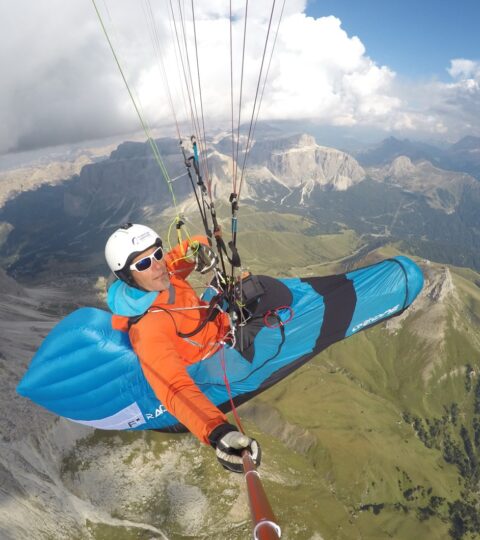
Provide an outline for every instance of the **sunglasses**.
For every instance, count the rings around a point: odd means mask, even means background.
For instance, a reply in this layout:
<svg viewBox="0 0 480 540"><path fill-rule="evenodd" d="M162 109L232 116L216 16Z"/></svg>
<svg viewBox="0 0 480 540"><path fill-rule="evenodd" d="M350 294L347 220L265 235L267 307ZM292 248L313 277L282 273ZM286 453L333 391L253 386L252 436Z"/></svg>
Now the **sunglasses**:
<svg viewBox="0 0 480 540"><path fill-rule="evenodd" d="M146 270L150 268L152 264L153 259L160 261L163 257L163 251L162 247L158 247L151 255L146 256L130 266L130 270L135 270L141 272Z"/></svg>

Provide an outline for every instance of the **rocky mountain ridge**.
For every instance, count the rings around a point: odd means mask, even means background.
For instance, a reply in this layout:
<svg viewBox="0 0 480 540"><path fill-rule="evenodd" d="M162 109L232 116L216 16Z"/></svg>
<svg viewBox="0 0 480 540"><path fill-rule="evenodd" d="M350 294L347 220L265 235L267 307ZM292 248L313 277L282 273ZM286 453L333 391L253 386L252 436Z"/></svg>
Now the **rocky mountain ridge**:
<svg viewBox="0 0 480 540"><path fill-rule="evenodd" d="M9 200L23 192L35 190L44 185L54 186L67 181L80 173L84 166L97 162L102 159L106 159L115 149L117 145L104 143L90 146L84 145L76 149L59 151L54 151L46 149L43 157L25 165L6 165L0 169L0 208Z"/></svg>
<svg viewBox="0 0 480 540"><path fill-rule="evenodd" d="M270 184L277 179L278 185L267 188L270 193L284 189L294 189L301 184L304 188L300 198L303 202L307 201L313 188L319 186L324 189L343 190L350 188L365 177L364 165L378 170L392 164L398 157L407 156L413 163L429 161L436 169L471 173L480 161L480 138L469 136L445 149L424 143L390 137L368 152L359 154L360 164L352 155L318 144L312 136L307 134L285 135L277 130L260 130L261 135L255 140L248 157L244 188L247 198L261 197L265 192L264 185L259 196L255 191L255 186L260 181ZM8 168L0 172L0 205L20 192L34 189L43 184L54 184L76 178L83 166L105 156L116 147L111 144L100 144L70 152L71 156L67 158L60 158L60 153L53 154L49 161L45 156L39 165ZM209 143L211 160L220 159L227 167L216 176L218 193L228 192L228 188L224 188L224 181L228 185L231 179L231 138L226 134L215 136ZM161 154L165 155L171 178L182 174L182 160L177 141L173 139L160 139ZM141 144L127 143L113 152L110 159L118 161L122 159L132 160L147 159L150 150L146 144L147 153L140 150ZM247 186L252 178L252 190ZM146 172L155 176L156 171ZM138 176L134 172L132 182ZM241 152L239 162L244 160ZM242 137L243 145L247 141Z"/></svg>
<svg viewBox="0 0 480 540"><path fill-rule="evenodd" d="M312 136L304 134L296 138L290 137L283 143L272 145L268 152L264 152L267 145L263 142L259 142L254 157L259 162L269 170L287 186L293 188L301 184L311 182L324 188L336 190L344 190L365 178L365 172L354 158L345 152L319 145Z"/></svg>
<svg viewBox="0 0 480 540"><path fill-rule="evenodd" d="M255 141L247 159L247 167L242 179L242 198L253 201L268 199L279 204L296 202L307 206L314 193L322 190L345 191L361 182L368 176L377 181L384 181L426 197L437 208L451 212L459 196L459 185L463 181L473 185L468 174L445 171L425 159L414 161L408 153L396 155L393 159L380 167L370 166L366 171L353 156L339 150L319 145L311 135L302 134ZM110 208L125 208L127 200L132 200L137 206L155 206L161 209L169 205L168 190L147 143L127 142L120 145L104 162L92 164L92 155L82 154L72 162L53 162L38 168L19 169L1 173L0 181L3 191L0 195L0 205L16 193L46 184L66 183L64 209L66 214L83 215L98 203ZM231 192L232 157L224 153L229 145L221 139L208 145L207 159L214 197L228 199ZM175 179L175 193L180 202L191 197L191 188L185 178L185 171L177 141L165 138L158 141L159 148L170 177ZM453 196L453 202L433 196L435 189ZM242 153L238 163L243 163Z"/></svg>

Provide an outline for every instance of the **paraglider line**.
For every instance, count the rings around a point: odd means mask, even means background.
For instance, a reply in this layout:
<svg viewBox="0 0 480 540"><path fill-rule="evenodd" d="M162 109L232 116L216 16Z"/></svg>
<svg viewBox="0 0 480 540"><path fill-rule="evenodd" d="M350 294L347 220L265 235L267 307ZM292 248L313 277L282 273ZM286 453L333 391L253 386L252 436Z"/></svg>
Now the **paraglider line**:
<svg viewBox="0 0 480 540"><path fill-rule="evenodd" d="M239 196L242 188L248 153L249 153L253 138L253 132L252 130L254 122L255 114L261 81L268 44L275 7L276 0L273 0L265 43L262 58L259 74L254 102L247 140L243 161L240 181L238 193Z"/></svg>
<svg viewBox="0 0 480 540"><path fill-rule="evenodd" d="M158 165L169 188L177 216L178 212L175 195L169 181L169 176L161 157L157 146L150 134L149 129L141 113L138 105L134 97L117 54L115 50L95 0L91 0L93 5L102 29L118 68L127 90L142 127L147 137L148 141Z"/></svg>

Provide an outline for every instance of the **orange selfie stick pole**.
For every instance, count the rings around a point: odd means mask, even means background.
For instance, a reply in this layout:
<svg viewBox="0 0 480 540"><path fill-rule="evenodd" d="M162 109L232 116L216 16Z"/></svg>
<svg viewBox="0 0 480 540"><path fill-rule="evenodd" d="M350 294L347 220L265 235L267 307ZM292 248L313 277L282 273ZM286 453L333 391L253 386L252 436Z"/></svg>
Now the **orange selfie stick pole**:
<svg viewBox="0 0 480 540"><path fill-rule="evenodd" d="M281 536L281 530L276 520L264 489L254 463L247 449L242 454L244 471L247 487L249 501L254 528L253 535L253 540L279 540Z"/></svg>

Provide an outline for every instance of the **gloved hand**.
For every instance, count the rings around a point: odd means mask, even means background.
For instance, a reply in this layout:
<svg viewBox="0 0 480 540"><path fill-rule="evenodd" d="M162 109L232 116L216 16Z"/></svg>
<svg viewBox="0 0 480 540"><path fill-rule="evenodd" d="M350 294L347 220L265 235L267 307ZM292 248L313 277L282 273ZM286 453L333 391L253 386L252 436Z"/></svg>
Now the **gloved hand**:
<svg viewBox="0 0 480 540"><path fill-rule="evenodd" d="M261 460L261 448L257 441L239 432L233 425L225 423L218 426L211 433L209 437L210 444L215 448L217 459L223 467L233 472L239 473L243 473L243 461L241 455L243 450L247 449L250 453L255 464L259 467Z"/></svg>
<svg viewBox="0 0 480 540"><path fill-rule="evenodd" d="M195 260L195 270L203 274L215 267L218 262L218 258L215 252L207 245L197 242L193 242L189 247L187 255Z"/></svg>

